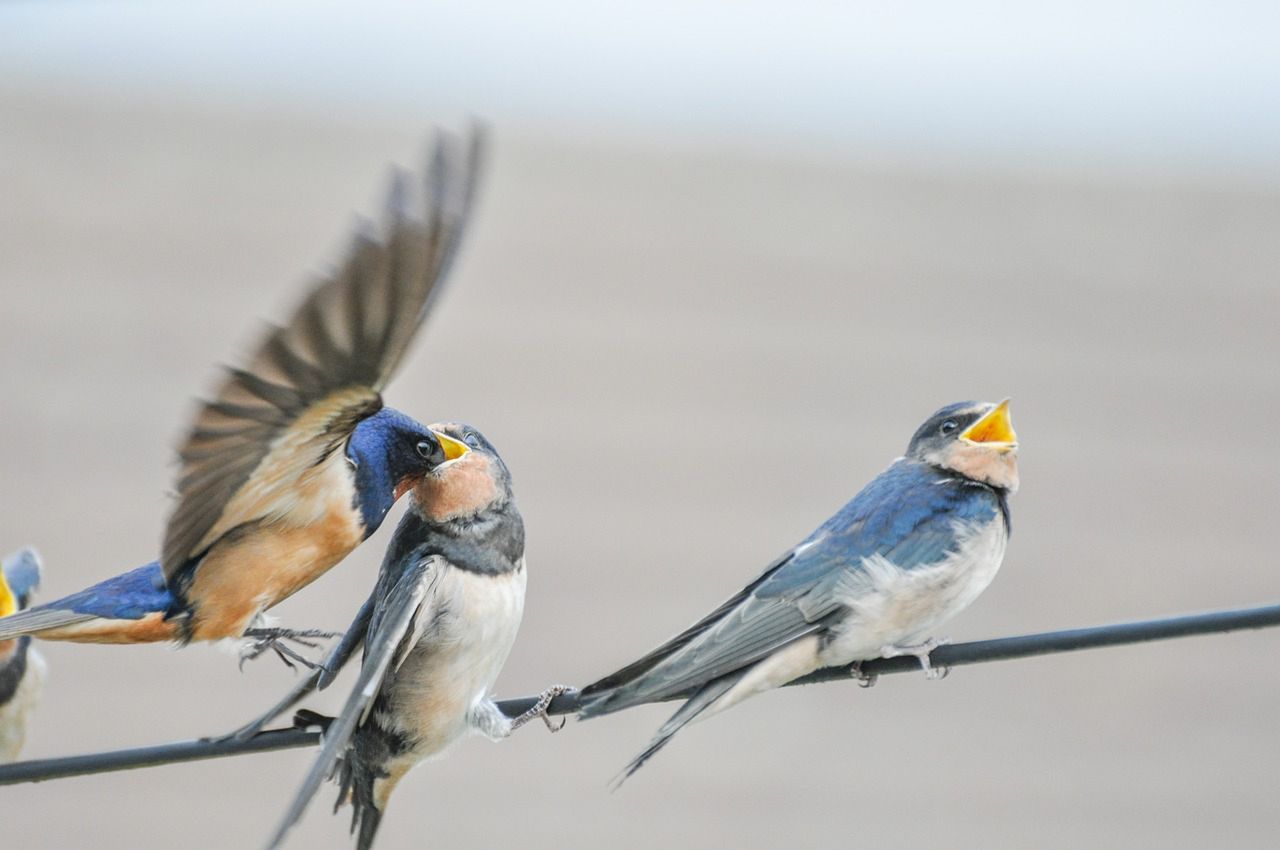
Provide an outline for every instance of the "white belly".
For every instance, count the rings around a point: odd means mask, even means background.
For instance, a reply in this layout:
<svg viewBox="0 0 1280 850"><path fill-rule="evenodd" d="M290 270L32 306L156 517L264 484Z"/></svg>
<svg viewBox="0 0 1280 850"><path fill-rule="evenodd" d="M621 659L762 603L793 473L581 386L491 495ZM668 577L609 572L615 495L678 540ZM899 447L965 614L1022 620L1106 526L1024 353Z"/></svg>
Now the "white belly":
<svg viewBox="0 0 1280 850"><path fill-rule="evenodd" d="M28 647L26 672L11 699L0 707L0 763L12 761L17 758L25 740L27 723L34 710L42 688L46 670L45 662L33 647Z"/></svg>
<svg viewBox="0 0 1280 850"><path fill-rule="evenodd" d="M878 656L883 646L915 644L932 635L933 630L969 606L992 581L1002 562L1007 542L1007 533L1002 516L979 530L970 531L954 555L934 565L901 570L879 556L864 560L865 571L842 588L840 602L851 610L843 623L832 630L833 638L822 651L821 660L824 665L841 665Z"/></svg>
<svg viewBox="0 0 1280 850"><path fill-rule="evenodd" d="M502 575L484 575L451 568L440 580L436 593L446 613L436 628L407 657L391 682L389 695L396 727L414 741L413 758L415 762L438 754L472 730L470 719L477 705L488 698L516 638L522 616L526 582L525 569Z"/></svg>

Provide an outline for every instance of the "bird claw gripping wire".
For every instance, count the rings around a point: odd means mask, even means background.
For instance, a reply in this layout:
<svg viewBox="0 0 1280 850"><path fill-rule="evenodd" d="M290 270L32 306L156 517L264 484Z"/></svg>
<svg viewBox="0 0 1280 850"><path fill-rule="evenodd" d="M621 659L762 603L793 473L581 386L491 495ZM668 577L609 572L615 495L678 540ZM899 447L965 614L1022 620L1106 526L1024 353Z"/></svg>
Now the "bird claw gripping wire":
<svg viewBox="0 0 1280 850"><path fill-rule="evenodd" d="M243 635L249 642L240 651L240 666L242 670L245 662L258 658L269 650L275 653L288 668L296 670L298 664L310 670L316 670L318 665L287 645L284 641L291 641L304 647L317 649L321 646L313 639L326 639L337 637L340 633L314 629L306 630L297 630L274 628L253 628L245 631Z"/></svg>
<svg viewBox="0 0 1280 850"><path fill-rule="evenodd" d="M555 685L543 691L534 705L526 711L513 719L511 723L511 731L514 731L535 718L540 717L552 733L557 732L565 726L567 719L562 717L558 725L551 720L547 712L550 705L556 697L573 690L571 686Z"/></svg>
<svg viewBox="0 0 1280 850"><path fill-rule="evenodd" d="M934 680L945 678L949 672L949 668L943 665L933 666L930 659L931 654L937 647L952 643L950 638L930 638L919 644L898 646L890 645L883 646L880 651L883 658L890 658L902 656L911 656L916 658L925 674L927 679Z"/></svg>
<svg viewBox="0 0 1280 850"><path fill-rule="evenodd" d="M869 688L874 686L878 680L878 675L865 673L862 668L863 661L856 661L848 666L848 670L851 676L861 688Z"/></svg>

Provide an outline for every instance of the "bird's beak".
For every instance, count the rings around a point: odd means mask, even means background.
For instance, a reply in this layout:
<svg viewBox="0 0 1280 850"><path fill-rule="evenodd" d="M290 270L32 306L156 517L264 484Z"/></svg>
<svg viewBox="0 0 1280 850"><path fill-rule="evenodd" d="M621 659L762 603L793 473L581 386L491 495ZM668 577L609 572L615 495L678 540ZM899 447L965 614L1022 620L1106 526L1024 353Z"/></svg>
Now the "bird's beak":
<svg viewBox="0 0 1280 850"><path fill-rule="evenodd" d="M1009 410L1010 399L1006 398L962 433L959 438L968 443L1003 452L1011 451L1018 447L1017 438L1012 426Z"/></svg>
<svg viewBox="0 0 1280 850"><path fill-rule="evenodd" d="M438 440L444 452L446 458L446 462L456 460L467 454L471 449L464 443L436 430L430 431Z"/></svg>
<svg viewBox="0 0 1280 850"><path fill-rule="evenodd" d="M17 612L17 600L5 577L3 570L0 570L0 618Z"/></svg>

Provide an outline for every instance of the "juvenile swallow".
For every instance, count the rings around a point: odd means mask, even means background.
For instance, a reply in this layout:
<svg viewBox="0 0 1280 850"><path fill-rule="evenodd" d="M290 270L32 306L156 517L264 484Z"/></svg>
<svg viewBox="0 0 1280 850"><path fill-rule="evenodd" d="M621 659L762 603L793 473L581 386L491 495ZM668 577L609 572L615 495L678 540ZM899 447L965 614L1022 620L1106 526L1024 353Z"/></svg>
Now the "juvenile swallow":
<svg viewBox="0 0 1280 850"><path fill-rule="evenodd" d="M16 759L24 743L28 722L42 689L46 668L44 661L31 645L30 636L0 641L0 764ZM27 607L40 582L41 566L37 553L29 547L6 557L0 565L0 616L6 616Z"/></svg>
<svg viewBox="0 0 1280 850"><path fill-rule="evenodd" d="M637 661L582 689L580 717L589 718L645 703L687 696L687 700L658 731L647 748L629 763L617 781L630 777L689 721L714 715L754 695L783 685L820 668L897 655L914 655L931 679L940 673L929 664L929 654L940 642L926 636L971 604L993 579L1002 562L1010 529L1008 497L1018 489L1017 444L1007 399L999 404L964 402L942 408L917 429L905 453L803 541L776 560L758 578L697 623Z"/></svg>
<svg viewBox="0 0 1280 850"><path fill-rule="evenodd" d="M330 569L377 529L394 502L418 480L449 458L429 429L383 403L381 394L439 293L468 221L482 153L482 135L474 130L466 140L442 134L435 143L425 181L425 216L412 213L406 175L395 173L382 236L362 226L343 265L313 288L287 325L270 330L245 368L230 369L213 399L202 405L180 449L176 504L165 529L161 559L39 608L0 620L0 640L28 634L46 639L106 643L207 641L246 636L260 640L253 653L300 633L259 628L262 614Z"/></svg>
<svg viewBox="0 0 1280 850"><path fill-rule="evenodd" d="M543 716L552 698L566 688L550 688L532 709L514 720L502 714L490 692L513 644L522 616L526 582L523 522L513 496L510 473L494 447L473 427L454 423L432 426L444 442L454 441L465 450L416 483L409 508L390 542L373 595L360 675L338 718L327 719L322 749L269 846L278 848L324 780L338 767L339 803L351 802L358 850L370 848L393 789L410 769L474 732L498 741L534 717Z"/></svg>

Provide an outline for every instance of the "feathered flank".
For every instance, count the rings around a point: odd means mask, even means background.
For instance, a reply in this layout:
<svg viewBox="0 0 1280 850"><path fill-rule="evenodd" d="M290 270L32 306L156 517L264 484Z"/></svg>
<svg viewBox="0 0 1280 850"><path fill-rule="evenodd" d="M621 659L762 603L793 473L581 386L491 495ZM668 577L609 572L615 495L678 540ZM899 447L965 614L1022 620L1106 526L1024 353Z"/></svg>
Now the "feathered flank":
<svg viewBox="0 0 1280 850"><path fill-rule="evenodd" d="M211 400L201 406L179 452L178 501L166 527L161 562L168 580L227 532L246 523L277 518L289 504L290 493L307 471L343 445L357 424L383 407L380 393L396 369L434 301L458 249L469 216L483 156L484 132L474 126L465 138L440 133L433 147L425 181L425 216L412 215L408 178L399 171L393 176L381 238L359 232L342 267L315 287L287 324L269 332L245 368L231 369Z"/></svg>

